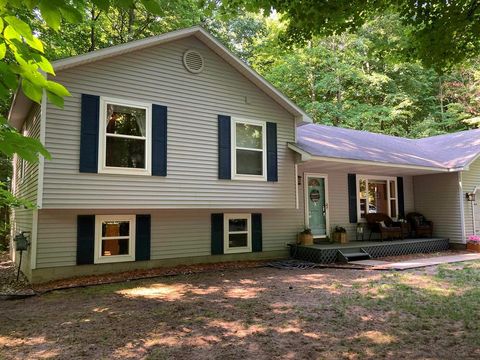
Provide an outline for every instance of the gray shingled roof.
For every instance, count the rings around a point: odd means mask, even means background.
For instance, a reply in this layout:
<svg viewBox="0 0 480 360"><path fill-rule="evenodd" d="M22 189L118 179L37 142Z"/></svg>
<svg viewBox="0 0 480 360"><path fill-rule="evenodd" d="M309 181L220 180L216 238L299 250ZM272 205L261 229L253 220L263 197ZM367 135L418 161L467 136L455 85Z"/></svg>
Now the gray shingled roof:
<svg viewBox="0 0 480 360"><path fill-rule="evenodd" d="M305 124L297 128L297 138L296 147L312 156L385 163L399 165L430 167L454 170L468 166L480 153L480 129L467 131L415 140L368 132L316 124Z"/></svg>

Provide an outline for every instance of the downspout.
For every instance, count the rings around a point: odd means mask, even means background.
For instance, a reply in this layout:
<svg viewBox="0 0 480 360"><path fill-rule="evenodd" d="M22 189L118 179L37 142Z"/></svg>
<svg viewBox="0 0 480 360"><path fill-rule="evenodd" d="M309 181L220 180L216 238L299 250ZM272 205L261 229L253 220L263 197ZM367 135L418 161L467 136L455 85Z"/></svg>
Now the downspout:
<svg viewBox="0 0 480 360"><path fill-rule="evenodd" d="M476 235L477 233L476 223L475 219L476 219L475 213L475 209L476 201L471 201L472 213L472 217L473 231L473 235ZM479 190L479 186L476 186L473 191L473 194L477 194L475 193Z"/></svg>
<svg viewBox="0 0 480 360"><path fill-rule="evenodd" d="M461 227L462 240L462 244L466 243L465 222L464 200L463 191L462 176L462 172L458 172L458 180L459 188L458 186L459 191L460 205Z"/></svg>

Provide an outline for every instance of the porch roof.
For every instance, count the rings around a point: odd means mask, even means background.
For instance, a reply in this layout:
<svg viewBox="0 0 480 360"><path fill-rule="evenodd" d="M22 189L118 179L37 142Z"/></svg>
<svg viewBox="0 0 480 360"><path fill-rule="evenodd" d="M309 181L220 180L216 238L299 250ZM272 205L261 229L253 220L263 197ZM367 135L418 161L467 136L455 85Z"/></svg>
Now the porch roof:
<svg viewBox="0 0 480 360"><path fill-rule="evenodd" d="M303 155L304 160L332 160L363 164L393 165L402 167L422 169L441 172L451 172L465 170L480 154L480 129L472 130L420 139L410 139L368 132L316 124L305 124L297 128L297 142L288 146Z"/></svg>

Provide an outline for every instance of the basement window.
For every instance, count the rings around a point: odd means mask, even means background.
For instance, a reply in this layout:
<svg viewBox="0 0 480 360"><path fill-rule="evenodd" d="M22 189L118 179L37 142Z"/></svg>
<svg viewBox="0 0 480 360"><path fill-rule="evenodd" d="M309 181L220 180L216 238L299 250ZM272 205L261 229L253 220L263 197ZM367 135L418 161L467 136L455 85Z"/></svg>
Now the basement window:
<svg viewBox="0 0 480 360"><path fill-rule="evenodd" d="M135 215L113 215L109 216L105 215L99 216L97 214L96 219L95 254L94 263L105 263L131 261L135 261Z"/></svg>

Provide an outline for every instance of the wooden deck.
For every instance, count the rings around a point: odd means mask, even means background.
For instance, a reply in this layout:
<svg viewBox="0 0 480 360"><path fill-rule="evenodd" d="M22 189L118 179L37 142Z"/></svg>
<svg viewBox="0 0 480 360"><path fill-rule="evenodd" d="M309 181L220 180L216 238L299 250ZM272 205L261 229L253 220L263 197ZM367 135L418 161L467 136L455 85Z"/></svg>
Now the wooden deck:
<svg viewBox="0 0 480 360"><path fill-rule="evenodd" d="M365 252L369 254L371 258L377 258L410 254L436 252L449 249L449 240L446 238L422 238L420 239L409 239L389 241L356 241L345 244L333 243L322 243L311 245L291 245L290 250L291 257L301 260L319 263L332 263L338 261L343 260L342 254Z"/></svg>

